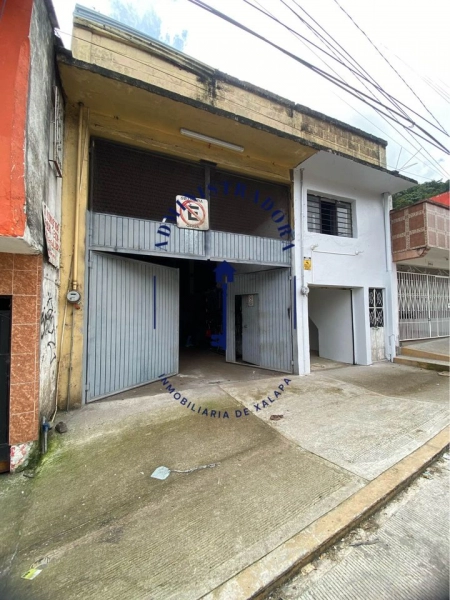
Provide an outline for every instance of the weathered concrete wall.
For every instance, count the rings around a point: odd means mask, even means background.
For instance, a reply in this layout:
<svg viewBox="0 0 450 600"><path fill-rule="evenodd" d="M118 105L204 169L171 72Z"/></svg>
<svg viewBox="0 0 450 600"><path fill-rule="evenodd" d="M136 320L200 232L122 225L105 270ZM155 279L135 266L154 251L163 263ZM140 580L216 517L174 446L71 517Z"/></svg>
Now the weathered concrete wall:
<svg viewBox="0 0 450 600"><path fill-rule="evenodd" d="M50 126L52 115L52 88L55 78L54 69L52 29L43 0L36 0L33 6L30 31L30 44L31 48L28 105L26 132L26 173L25 178L27 202L26 200L27 224L32 240L42 251L43 245L43 231L42 202L48 202L49 182L54 176L49 160Z"/></svg>
<svg viewBox="0 0 450 600"><path fill-rule="evenodd" d="M332 150L381 166L386 166L385 146L374 138L344 124L308 109L225 75L184 55L173 53L168 57L169 51L161 52L157 43L151 44L123 32L114 31L106 26L102 28L82 18L76 18L72 46L73 57L78 59L150 84L177 95L249 120Z"/></svg>
<svg viewBox="0 0 450 600"><path fill-rule="evenodd" d="M44 262L42 286L42 292L40 322L40 388L39 392L40 398L40 416L45 415L48 419L54 410L55 404L57 359L56 352L57 334L58 294L59 292L55 268L47 262Z"/></svg>
<svg viewBox="0 0 450 600"><path fill-rule="evenodd" d="M44 232L42 207L45 202L56 220L60 223L61 215L61 180L57 176L53 164L49 162L49 150L51 142L51 123L54 114L53 101L53 87L56 81L55 76L53 41L53 29L43 0L35 0L33 7L30 32L31 60L27 123L26 150L27 228L33 244L44 253ZM39 392L40 400L39 411L40 415L50 416L55 405L56 371L56 337L59 278L59 271L44 258L42 274L40 325L40 354L39 358L40 374Z"/></svg>

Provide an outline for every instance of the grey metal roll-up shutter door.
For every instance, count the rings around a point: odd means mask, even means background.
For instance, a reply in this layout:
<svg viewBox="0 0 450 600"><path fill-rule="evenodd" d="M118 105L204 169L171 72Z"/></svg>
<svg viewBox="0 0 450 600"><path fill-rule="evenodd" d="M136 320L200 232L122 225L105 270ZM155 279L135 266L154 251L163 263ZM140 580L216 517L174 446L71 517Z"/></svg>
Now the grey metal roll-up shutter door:
<svg viewBox="0 0 450 600"><path fill-rule="evenodd" d="M258 303L260 360L259 367L288 372L292 372L292 327L291 290L289 269L284 268L235 275L233 283L228 284L227 314L227 341L226 360L234 363L236 359L235 338L235 295L258 294Z"/></svg>
<svg viewBox="0 0 450 600"><path fill-rule="evenodd" d="M156 380L163 373L170 375L178 372L179 307L179 270L97 252L91 252L89 282L86 401L91 401Z"/></svg>

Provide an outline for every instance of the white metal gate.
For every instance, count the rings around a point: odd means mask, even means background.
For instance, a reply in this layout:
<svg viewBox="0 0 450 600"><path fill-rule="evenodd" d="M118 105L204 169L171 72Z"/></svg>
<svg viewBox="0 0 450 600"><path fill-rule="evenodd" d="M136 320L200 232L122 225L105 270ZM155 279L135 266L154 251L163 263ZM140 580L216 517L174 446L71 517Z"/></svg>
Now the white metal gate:
<svg viewBox="0 0 450 600"><path fill-rule="evenodd" d="M178 372L179 314L179 280L178 269L169 268L140 261L127 259L106 253L90 252L86 396L87 402L156 380L162 374L170 375Z"/></svg>
<svg viewBox="0 0 450 600"><path fill-rule="evenodd" d="M401 341L427 338L444 337L450 335L450 306L449 277L418 273L398 272L399 337Z"/></svg>

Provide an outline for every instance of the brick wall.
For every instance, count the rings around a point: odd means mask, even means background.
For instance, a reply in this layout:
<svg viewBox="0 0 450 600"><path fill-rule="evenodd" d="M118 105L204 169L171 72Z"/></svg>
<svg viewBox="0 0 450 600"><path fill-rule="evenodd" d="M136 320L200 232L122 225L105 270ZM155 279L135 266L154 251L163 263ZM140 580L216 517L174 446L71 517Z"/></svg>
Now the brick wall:
<svg viewBox="0 0 450 600"><path fill-rule="evenodd" d="M42 255L0 254L0 295L12 296L11 364L10 381L10 409L9 440L10 446L38 439L39 423L39 351L42 272Z"/></svg>
<svg viewBox="0 0 450 600"><path fill-rule="evenodd" d="M426 202L425 205L427 229L427 241L429 246L436 247L447 250L450 250L450 212L448 207L444 206L439 206L435 204Z"/></svg>
<svg viewBox="0 0 450 600"><path fill-rule="evenodd" d="M450 248L449 236L450 224L450 212L448 208L444 206L440 206L429 202L421 202L411 206L392 211L390 216L391 222L392 247L393 255L411 250L422 248L427 246L449 250Z"/></svg>
<svg viewBox="0 0 450 600"><path fill-rule="evenodd" d="M399 252L403 252L412 249L420 248L426 246L425 215L424 203L417 205L413 205L400 210L397 210L391 213L391 222L392 250L394 255Z"/></svg>

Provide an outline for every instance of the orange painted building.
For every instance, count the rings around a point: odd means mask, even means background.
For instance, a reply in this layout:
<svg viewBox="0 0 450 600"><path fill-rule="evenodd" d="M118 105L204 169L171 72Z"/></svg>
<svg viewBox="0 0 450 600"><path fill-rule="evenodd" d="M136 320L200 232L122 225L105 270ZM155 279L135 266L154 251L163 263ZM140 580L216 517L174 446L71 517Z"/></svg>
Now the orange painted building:
<svg viewBox="0 0 450 600"><path fill-rule="evenodd" d="M52 394L55 384L55 363L56 325L57 287L59 276L58 268L50 264L46 252L43 217L43 205L57 220L60 215L60 174L52 161L54 154L52 147L55 116L55 99L59 98L54 67L54 53L56 18L50 0L16 0L1 3L0 18L0 72L1 92L0 131L0 473L25 465L38 440L41 422L51 414Z"/></svg>
<svg viewBox="0 0 450 600"><path fill-rule="evenodd" d="M24 236L26 219L25 210L24 152L27 105L28 82L30 66L30 50L29 33L33 0L19 0L14 3L7 3L4 8L0 23L0 69L2 85L2 110L0 114L0 222L0 236Z"/></svg>

